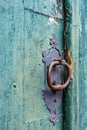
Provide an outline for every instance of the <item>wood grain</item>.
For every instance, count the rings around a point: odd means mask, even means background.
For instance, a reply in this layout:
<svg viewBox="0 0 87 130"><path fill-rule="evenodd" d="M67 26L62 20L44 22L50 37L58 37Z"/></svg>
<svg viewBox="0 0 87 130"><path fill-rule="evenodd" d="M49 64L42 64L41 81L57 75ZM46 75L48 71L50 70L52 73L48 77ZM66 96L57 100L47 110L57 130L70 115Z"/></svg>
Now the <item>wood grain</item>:
<svg viewBox="0 0 87 130"><path fill-rule="evenodd" d="M0 2L0 130L51 130L49 129L55 130L59 129L62 130L63 126L62 104L59 111L60 114L58 122L55 126L51 123L49 122L48 117L49 113L42 98L42 90L44 87L45 81L44 66L42 62L42 50L47 48L49 45L49 38L53 35L57 36L59 48L62 49L63 41L63 21L57 21L48 17L43 16L38 14L33 13L35 12L30 12L24 8L34 8L35 10L50 14L54 14L61 19L62 15L62 9L57 15L56 12L58 7L61 9L62 5L61 3L60 6L55 3L49 1L39 0L26 0L28 1L20 0L4 0Z"/></svg>

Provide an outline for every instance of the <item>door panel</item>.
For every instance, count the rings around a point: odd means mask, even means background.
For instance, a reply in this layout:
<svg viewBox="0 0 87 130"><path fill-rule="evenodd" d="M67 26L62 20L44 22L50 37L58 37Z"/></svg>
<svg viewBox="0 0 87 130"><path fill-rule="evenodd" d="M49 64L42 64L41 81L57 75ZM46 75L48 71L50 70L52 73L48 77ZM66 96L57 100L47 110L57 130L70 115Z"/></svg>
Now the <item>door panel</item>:
<svg viewBox="0 0 87 130"><path fill-rule="evenodd" d="M24 61L24 29L23 31L24 23L24 19L23 14L24 16L23 6L21 2L22 1L16 1L10 0L4 1L4 0L0 2L0 25L0 129L3 130L22 130L23 124L23 114L22 116L23 110L23 79L24 73L23 75Z"/></svg>
<svg viewBox="0 0 87 130"><path fill-rule="evenodd" d="M80 102L80 123L79 127L80 125L80 130L87 130L87 10L86 6L87 8L87 4L86 0L82 1L80 0L80 15L81 23L80 27L81 25L80 36L80 48L79 46L80 50L78 51L80 51L79 55L80 57L79 64L80 68L79 75L79 86L80 90L79 88Z"/></svg>
<svg viewBox="0 0 87 130"><path fill-rule="evenodd" d="M1 130L36 130L43 130L45 127L45 130L51 130L49 129L56 130L63 130L63 126L62 103L59 110L59 119L55 126L48 120L49 111L47 109L45 105L45 103L42 97L42 90L44 89L45 83L45 72L44 65L42 62L42 51L43 49L47 49L49 45L49 40L53 34L54 35L55 35L58 41L58 46L62 51L63 47L63 20L59 20L62 19L63 13L62 1L57 2L52 1L36 0L38 1L32 0L34 1L30 0L25 1L17 0L14 1L10 0L5 1L3 0L0 4L0 15L1 17L0 24L0 76L0 126ZM56 17L60 18L56 20L54 18L48 17L53 13ZM30 9L35 9L31 11Z"/></svg>
<svg viewBox="0 0 87 130"><path fill-rule="evenodd" d="M49 113L45 105L45 103L43 99L42 98L42 91L44 87L45 83L45 73L44 66L42 62L42 50L48 48L49 44L49 40L52 35L54 35L57 37L60 49L62 49L63 41L63 22L61 21L55 21L52 23L51 24L49 18L43 15L37 14L34 12L30 12L27 8L25 11L25 48L25 64L24 71L25 75L24 80L24 98L25 102L24 109L24 117L25 122L27 122L31 121L32 129L34 129L35 125L34 124L36 120L37 124L36 122L36 128L39 129L44 129L44 126L46 130L52 128L53 130L58 128L62 129L62 116L60 116L60 120L58 124L55 126L54 126L48 121L48 117ZM33 2L32 1L32 5L36 7L34 8L39 11L40 11L38 4L40 4L40 2L39 1L37 5ZM49 4L47 12L51 14L52 8ZM62 110L62 108L61 107L60 110L60 114ZM49 11L49 8L51 8L51 11ZM43 123L41 123L40 125L41 119ZM40 10L43 11L46 9Z"/></svg>

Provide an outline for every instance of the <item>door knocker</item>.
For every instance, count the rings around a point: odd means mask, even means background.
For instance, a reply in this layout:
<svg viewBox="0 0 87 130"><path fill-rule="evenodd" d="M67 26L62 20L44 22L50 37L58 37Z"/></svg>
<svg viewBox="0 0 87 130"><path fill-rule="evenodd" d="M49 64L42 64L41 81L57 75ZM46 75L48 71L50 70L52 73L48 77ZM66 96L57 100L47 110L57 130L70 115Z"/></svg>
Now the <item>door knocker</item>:
<svg viewBox="0 0 87 130"><path fill-rule="evenodd" d="M60 51L57 47L57 41L55 37L52 37L50 40L50 45L51 47L46 50L45 49L42 53L43 59L44 64L45 62L46 74L46 82L45 89L43 91L43 97L46 103L46 105L50 112L50 116L49 117L50 121L51 121L55 124L56 120L57 122L58 116L58 107L60 106L62 99L63 93L63 89L65 89L68 85L70 81L71 76L70 71L70 67L68 63L64 60L64 53ZM65 73L65 72L67 72L67 77Z"/></svg>

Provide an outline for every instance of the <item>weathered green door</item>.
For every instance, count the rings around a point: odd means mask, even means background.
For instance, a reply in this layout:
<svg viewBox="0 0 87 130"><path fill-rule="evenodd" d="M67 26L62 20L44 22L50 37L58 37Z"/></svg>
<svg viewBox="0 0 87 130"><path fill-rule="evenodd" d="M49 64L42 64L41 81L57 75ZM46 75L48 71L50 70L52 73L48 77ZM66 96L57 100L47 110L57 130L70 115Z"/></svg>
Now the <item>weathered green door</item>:
<svg viewBox="0 0 87 130"><path fill-rule="evenodd" d="M59 119L55 126L48 120L49 112L45 105L45 103L42 97L42 90L44 89L45 83L45 74L44 65L42 62L42 51L43 49L47 49L49 46L49 40L53 34L57 38L58 42L58 47L59 47L61 51L64 43L63 35L64 35L63 7L63 5L62 0L61 1L51 0L1 0L0 5L0 130L56 130L62 130L63 128L63 118L62 105L60 106L59 113Z"/></svg>
<svg viewBox="0 0 87 130"><path fill-rule="evenodd" d="M87 130L87 69L87 42L86 44L87 38L87 4L86 0L1 0L0 3L0 130L61 130ZM67 57L67 50L69 50L72 56L67 58L72 58L71 68L72 66L72 78L68 88L64 92L63 101L58 109L59 117L57 122L55 126L48 120L49 112L46 107L42 95L42 91L45 85L45 68L42 62L42 50L49 48L49 40L53 35L57 38L58 42L58 46L60 50L65 49L66 59Z"/></svg>

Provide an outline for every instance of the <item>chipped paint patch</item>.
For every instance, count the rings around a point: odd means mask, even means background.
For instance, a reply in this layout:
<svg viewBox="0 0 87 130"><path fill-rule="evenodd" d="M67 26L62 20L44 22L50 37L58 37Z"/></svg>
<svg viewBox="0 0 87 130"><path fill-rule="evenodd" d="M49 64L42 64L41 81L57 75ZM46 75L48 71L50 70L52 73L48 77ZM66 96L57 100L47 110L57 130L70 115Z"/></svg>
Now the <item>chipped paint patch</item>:
<svg viewBox="0 0 87 130"><path fill-rule="evenodd" d="M54 24L57 24L56 20L52 17L49 17L48 24L50 25Z"/></svg>

